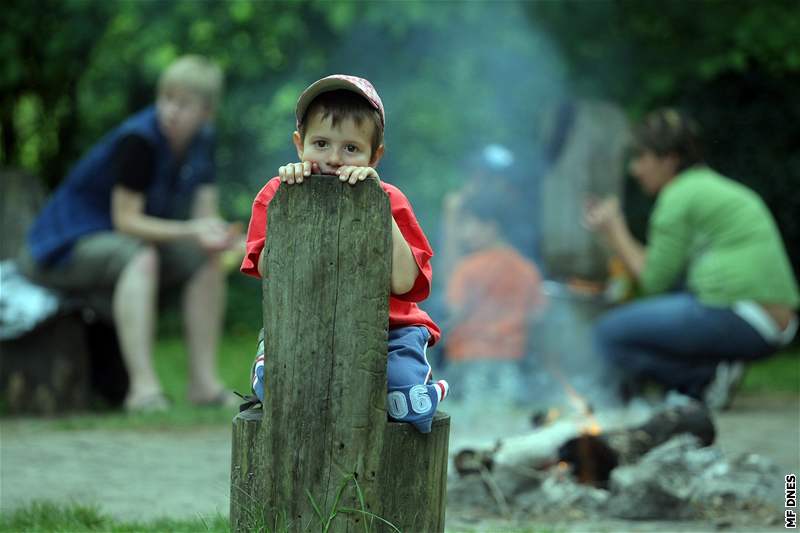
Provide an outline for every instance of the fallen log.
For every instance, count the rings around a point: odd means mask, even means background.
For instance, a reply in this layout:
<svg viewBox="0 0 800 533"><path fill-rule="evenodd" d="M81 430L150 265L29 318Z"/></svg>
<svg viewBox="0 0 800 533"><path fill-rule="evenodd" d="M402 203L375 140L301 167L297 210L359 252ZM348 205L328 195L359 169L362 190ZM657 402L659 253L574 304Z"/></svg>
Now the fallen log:
<svg viewBox="0 0 800 533"><path fill-rule="evenodd" d="M546 470L560 463L581 483L603 487L607 485L612 470L619 465L634 463L650 450L677 435L686 434L696 435L704 447L712 444L715 437L715 428L709 412L701 403L692 401L683 405L666 407L655 412L643 422L633 426L617 428L594 435L586 433L573 421L560 421L527 435L499 440L494 448L487 450L464 449L456 453L454 465L458 474L465 476L484 470L491 471L532 472Z"/></svg>

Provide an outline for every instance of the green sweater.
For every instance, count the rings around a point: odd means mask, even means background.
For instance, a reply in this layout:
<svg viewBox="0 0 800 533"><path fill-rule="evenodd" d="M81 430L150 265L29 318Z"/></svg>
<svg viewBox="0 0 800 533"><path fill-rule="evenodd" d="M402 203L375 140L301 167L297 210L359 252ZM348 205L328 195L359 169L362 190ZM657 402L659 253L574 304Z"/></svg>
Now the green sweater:
<svg viewBox="0 0 800 533"><path fill-rule="evenodd" d="M800 297L787 255L773 217L759 196L752 190L703 166L691 168L678 175L661 190L651 217L645 266L640 280L643 291L648 294L664 292L674 287L685 275L689 291L696 295L701 302L713 306L729 306L740 300L752 300L762 303L784 304L797 308Z"/></svg>

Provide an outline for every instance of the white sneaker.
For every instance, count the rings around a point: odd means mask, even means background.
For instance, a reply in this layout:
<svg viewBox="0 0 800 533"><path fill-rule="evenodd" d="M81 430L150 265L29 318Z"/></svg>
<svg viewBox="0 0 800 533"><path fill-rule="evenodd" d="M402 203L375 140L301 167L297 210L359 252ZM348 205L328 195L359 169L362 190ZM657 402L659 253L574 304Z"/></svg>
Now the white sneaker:
<svg viewBox="0 0 800 533"><path fill-rule="evenodd" d="M725 411L730 405L734 395L739 386L744 375L745 366L743 362L739 361L723 361L717 365L716 371L714 377L707 387L704 393L704 402L711 409L717 411Z"/></svg>

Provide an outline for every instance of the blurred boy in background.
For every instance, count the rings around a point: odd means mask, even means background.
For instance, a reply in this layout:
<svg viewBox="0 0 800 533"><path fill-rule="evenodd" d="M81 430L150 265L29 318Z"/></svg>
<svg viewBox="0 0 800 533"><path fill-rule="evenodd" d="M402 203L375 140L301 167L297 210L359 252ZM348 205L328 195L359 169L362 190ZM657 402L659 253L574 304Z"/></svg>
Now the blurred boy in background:
<svg viewBox="0 0 800 533"><path fill-rule="evenodd" d="M506 401L521 401L525 386L522 363L530 350L530 327L535 317L542 311L545 301L541 288L541 276L534 262L525 257L508 241L507 228L519 223L511 201L496 191L474 191L463 199L461 225L462 242L458 243L467 253L455 266L447 285L446 301L449 313L446 331L447 335L444 352L448 370L461 398L487 390L502 391Z"/></svg>
<svg viewBox="0 0 800 533"><path fill-rule="evenodd" d="M114 322L130 384L123 406L130 411L160 411L170 406L152 363L159 291L175 286L183 288L182 304L189 361L188 400L197 405L221 405L232 403L217 374L216 357L225 299L225 281L218 254L235 245L236 232L219 215L215 179L213 119L219 103L223 83L221 70L204 57L190 55L177 58L159 77L156 104L128 118L94 145L63 180L34 223L19 261L23 272L36 282L77 296Z"/></svg>

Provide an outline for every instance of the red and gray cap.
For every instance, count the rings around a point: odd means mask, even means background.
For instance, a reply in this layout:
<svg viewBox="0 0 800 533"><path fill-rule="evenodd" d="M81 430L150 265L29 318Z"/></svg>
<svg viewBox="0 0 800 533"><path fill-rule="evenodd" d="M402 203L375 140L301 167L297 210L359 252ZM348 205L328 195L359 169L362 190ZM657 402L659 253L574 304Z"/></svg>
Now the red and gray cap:
<svg viewBox="0 0 800 533"><path fill-rule="evenodd" d="M374 87L368 80L353 76L337 74L325 77L315 82L303 91L298 100L296 107L296 114L297 126L299 130L301 121L308 107L313 100L322 93L342 89L352 91L360 95L366 99L373 108L379 112L381 123L381 128L385 130L385 114L383 104Z"/></svg>

